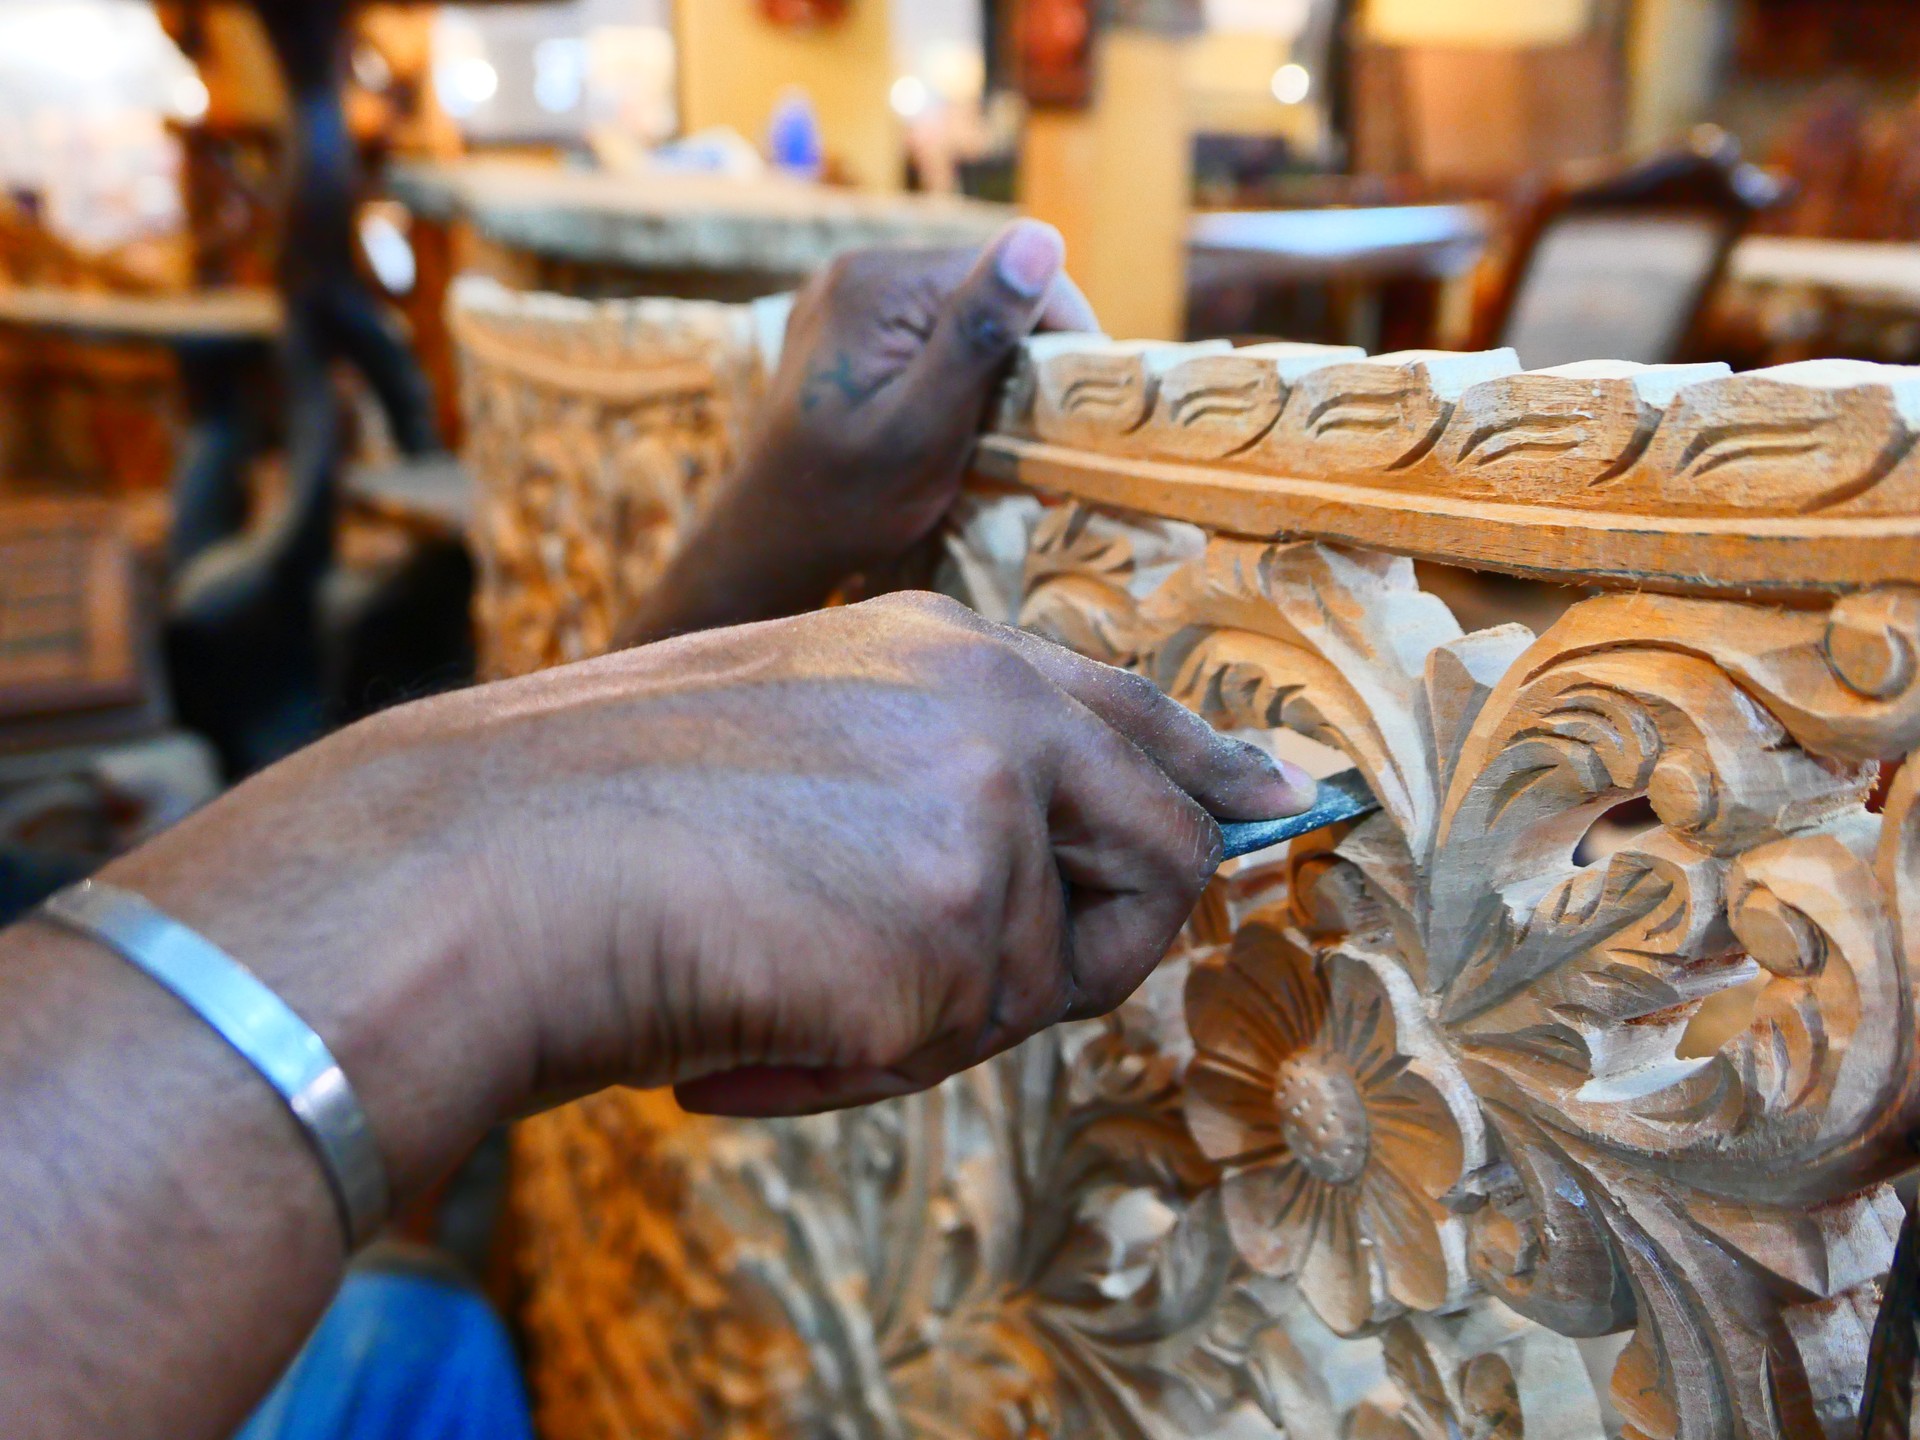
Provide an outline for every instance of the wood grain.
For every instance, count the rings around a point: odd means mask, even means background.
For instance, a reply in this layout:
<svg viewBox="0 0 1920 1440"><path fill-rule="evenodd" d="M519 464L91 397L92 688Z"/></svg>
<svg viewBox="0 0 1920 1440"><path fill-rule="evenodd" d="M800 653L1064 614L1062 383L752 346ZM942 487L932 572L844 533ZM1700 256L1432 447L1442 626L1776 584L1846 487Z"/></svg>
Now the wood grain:
<svg viewBox="0 0 1920 1440"><path fill-rule="evenodd" d="M763 386L785 330L785 301L736 306L665 300L595 303L543 295L517 295L486 283L464 282L455 289L451 328L462 360L465 459L476 478L478 515L473 537L479 563L477 607L485 673L505 676L600 653L664 569L673 549L738 450L747 407Z"/></svg>
<svg viewBox="0 0 1920 1440"><path fill-rule="evenodd" d="M1325 480L1419 495L1442 495L1635 515L1761 518L1851 515L1907 516L1920 507L1920 369L1847 361L1810 361L1736 376L1718 365L1650 366L1603 360L1523 373L1511 349L1468 353L1413 351L1364 358L1297 345L1230 350L1221 341L1186 347L1085 336L1047 336L1031 342L993 431L1009 439L1034 439L1139 461L1208 460L1227 470L1291 480ZM1194 430L1196 403L1209 425ZM1251 429L1257 444L1233 443ZM1218 430L1228 439L1193 442Z"/></svg>
<svg viewBox="0 0 1920 1440"><path fill-rule="evenodd" d="M1145 676L1225 731L1362 770L1383 811L1234 866L1215 881L1157 972L1111 1017L1063 1026L926 1094L842 1116L751 1125L688 1122L657 1097L606 1095L523 1131L518 1199L529 1270L535 1387L552 1433L676 1440L1175 1440L1422 1440L1853 1440L1920 1115L1920 766L1920 501L1907 499L1915 391L1909 374L1834 364L1751 375L1597 362L1523 375L1507 357L1191 348L1066 335L1036 342L1017 364L940 545L939 584L987 615ZM1592 586L1541 634L1514 623L1468 634L1407 556ZM556 598L603 583L577 550L551 573ZM1644 818L1602 851L1591 840L1629 811ZM568 612L548 601L523 619L561 631ZM532 547L543 513L502 512ZM545 636L504 651L538 664Z"/></svg>
<svg viewBox="0 0 1920 1440"><path fill-rule="evenodd" d="M1488 571L1563 582L1774 598L1841 592L1866 583L1920 582L1920 517L1785 518L1671 517L1460 499L1442 493L1390 491L1359 484L1262 476L1226 467L1202 467L1112 456L991 435L976 450L975 471L984 479L1259 537L1309 536Z"/></svg>

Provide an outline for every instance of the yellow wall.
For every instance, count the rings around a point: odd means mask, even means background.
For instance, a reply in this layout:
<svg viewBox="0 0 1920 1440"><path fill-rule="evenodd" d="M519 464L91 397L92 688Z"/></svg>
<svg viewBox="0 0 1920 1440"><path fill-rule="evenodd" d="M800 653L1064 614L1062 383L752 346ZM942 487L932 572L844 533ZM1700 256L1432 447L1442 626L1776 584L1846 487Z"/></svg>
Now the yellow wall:
<svg viewBox="0 0 1920 1440"><path fill-rule="evenodd" d="M1100 39L1095 102L1087 111L1036 110L1028 119L1021 163L1022 203L1032 214L1058 226L1067 242L1069 271L1082 286L1107 332L1125 338L1180 339L1184 331L1186 255L1191 183L1191 141L1182 67L1186 42L1137 31L1112 30Z"/></svg>
<svg viewBox="0 0 1920 1440"><path fill-rule="evenodd" d="M1592 17L1592 0L1367 0L1364 23L1367 36L1378 43L1415 46L1541 46L1573 43L1588 30Z"/></svg>
<svg viewBox="0 0 1920 1440"><path fill-rule="evenodd" d="M1322 142L1317 123L1318 108L1310 104L1284 105L1275 100L1270 87L1275 71L1292 58L1290 41L1270 35L1211 30L1188 41L1182 65L1191 128L1200 133L1283 136L1304 151L1311 151ZM1314 76L1313 83L1324 86L1328 77Z"/></svg>
<svg viewBox="0 0 1920 1440"><path fill-rule="evenodd" d="M1629 42L1631 85L1628 132L1630 148L1644 153L1671 143L1706 116L1715 92L1717 64L1725 36L1732 24L1728 0L1636 0Z"/></svg>
<svg viewBox="0 0 1920 1440"><path fill-rule="evenodd" d="M898 189L903 168L903 138L888 101L894 73L888 0L854 0L844 23L815 31L784 30L763 20L757 0L678 0L676 10L683 125L688 132L721 125L731 126L757 145L763 144L774 104L787 87L797 85L808 93L820 117L826 155L842 164L864 189Z"/></svg>

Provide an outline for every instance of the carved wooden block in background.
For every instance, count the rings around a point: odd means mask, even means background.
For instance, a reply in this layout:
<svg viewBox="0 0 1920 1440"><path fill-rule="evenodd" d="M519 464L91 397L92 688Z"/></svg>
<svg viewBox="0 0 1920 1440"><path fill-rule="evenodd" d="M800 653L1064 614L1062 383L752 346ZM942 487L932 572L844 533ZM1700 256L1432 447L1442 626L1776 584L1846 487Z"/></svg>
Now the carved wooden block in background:
<svg viewBox="0 0 1920 1440"><path fill-rule="evenodd" d="M1846 369L1743 377L1598 364L1516 376L1502 357L1352 357L1171 351L1074 338L1036 345L1012 383L981 461L1001 485L964 501L947 539L946 586L986 613L1144 674L1222 727L1271 741L1298 735L1364 770L1384 811L1222 875L1159 972L1114 1016L1057 1030L929 1095L839 1117L745 1127L681 1121L656 1097L609 1096L534 1123L521 1138L537 1388L553 1435L1172 1440L1428 1440L1721 1440L1854 1435L1872 1329L1903 1211L1888 1182L1913 1164L1920 770L1899 767L1920 739L1920 517L1831 514L1897 483L1910 445L1903 374ZM1468 635L1402 559L1354 541L1601 587L1541 635L1511 624ZM1648 807L1648 828L1597 858L1588 831L1629 802ZM1294 456L1302 473L1260 474L1268 454Z"/></svg>
<svg viewBox="0 0 1920 1440"><path fill-rule="evenodd" d="M776 360L787 314L783 299L742 306L671 300L588 302L555 296L514 294L484 281L457 285L450 308L462 366L465 453L480 491L475 542L480 572L477 607L485 673L497 678L602 652L623 618L663 570L672 548L736 453L746 418Z"/></svg>

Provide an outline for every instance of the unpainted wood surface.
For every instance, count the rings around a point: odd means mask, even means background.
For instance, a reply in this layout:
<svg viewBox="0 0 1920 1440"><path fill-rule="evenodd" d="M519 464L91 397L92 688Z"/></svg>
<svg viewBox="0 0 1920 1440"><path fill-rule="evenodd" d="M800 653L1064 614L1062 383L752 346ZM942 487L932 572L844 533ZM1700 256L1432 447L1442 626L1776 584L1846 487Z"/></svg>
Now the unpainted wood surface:
<svg viewBox="0 0 1920 1440"><path fill-rule="evenodd" d="M519 1208L529 1266L535 1386L553 1434L784 1440L1438 1440L1850 1440L1902 1212L1890 1182L1911 1167L1920 1105L1914 1010L1920 823L1920 583L1860 577L1819 598L1784 546L1767 583L1802 591L1795 606L1625 590L1579 599L1542 635L1512 623L1469 634L1403 558L1331 542L1307 514L1279 539L1191 502L1190 476L1278 483L1214 459L1099 505L1052 486L977 490L952 517L938 583L988 615L1143 674L1229 732L1367 775L1382 813L1236 865L1216 881L1159 971L1114 1016L1063 1027L926 1095L842 1116L744 1126L685 1121L655 1096L607 1095L524 1130ZM1079 427L1051 452L1121 477L1162 418L1204 452L1243 421L1230 404L1182 424L1180 397L1233 393L1376 422L1319 425L1328 449L1393 451L1411 414L1444 440L1476 386L1512 387L1499 357L1405 359L1347 381L1351 356L1123 351L1062 340L1037 346L1000 409L1012 428ZM1568 380L1610 397L1580 411L1597 452L1514 460L1540 492L1505 509L1545 511L1643 407L1657 413L1640 466L1683 406L1758 424L1761 402L1714 378L1601 368L1523 384L1526 413L1550 414ZM1766 382L1843 397L1769 433L1785 449L1826 425L1905 424L1898 378L1829 371ZM1599 851L1589 841L1630 812L1642 825ZM1765 472L1792 494L1798 469L1777 453ZM1832 434L1799 457L1840 454Z"/></svg>
<svg viewBox="0 0 1920 1440"><path fill-rule="evenodd" d="M475 485L473 540L480 570L476 605L485 673L499 677L603 652L622 620L663 570L675 544L737 452L747 407L760 391L784 333L785 303L774 301L739 307L665 300L590 303L553 296L514 294L482 281L457 287L451 314L462 365L465 459Z"/></svg>
<svg viewBox="0 0 1920 1440"><path fill-rule="evenodd" d="M1363 359L1333 347L1263 346L1234 350L1053 335L1031 343L978 454L982 475L1259 536L1311 535L1511 573L1686 591L1789 595L1920 576L1920 370L1850 361L1808 362L1734 376L1719 365L1645 366L1601 360L1524 373L1512 352L1405 352Z"/></svg>
<svg viewBox="0 0 1920 1440"><path fill-rule="evenodd" d="M468 160L442 164L406 163L395 167L388 182L393 195L420 213L437 220L465 219L496 244L545 256L655 270L746 271L779 275L805 276L849 249L878 245L979 247L1013 217L1012 209L980 202L924 197L875 195L776 178L745 182L716 176L585 172L519 161Z"/></svg>

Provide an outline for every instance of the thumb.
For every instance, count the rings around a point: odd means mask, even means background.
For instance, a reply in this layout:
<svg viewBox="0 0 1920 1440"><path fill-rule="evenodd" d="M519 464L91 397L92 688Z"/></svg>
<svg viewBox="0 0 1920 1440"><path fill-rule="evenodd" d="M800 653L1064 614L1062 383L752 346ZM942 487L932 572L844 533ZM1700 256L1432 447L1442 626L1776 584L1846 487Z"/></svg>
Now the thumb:
<svg viewBox="0 0 1920 1440"><path fill-rule="evenodd" d="M923 350L914 363L906 388L919 399L937 399L950 406L972 391L982 398L1019 346L1038 324L1064 266L1065 244L1057 228L1025 218L1013 223L988 247L969 274L946 299Z"/></svg>

